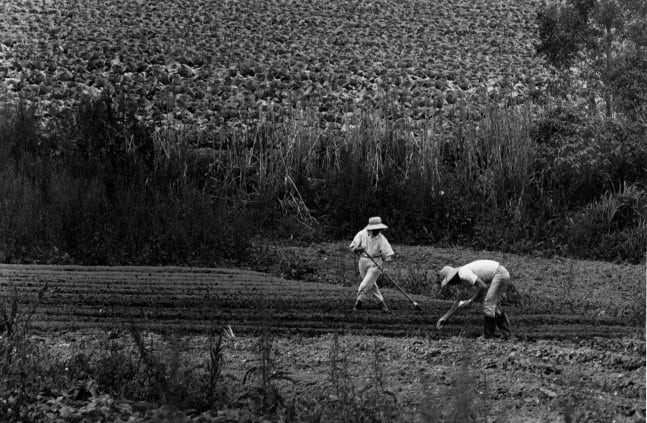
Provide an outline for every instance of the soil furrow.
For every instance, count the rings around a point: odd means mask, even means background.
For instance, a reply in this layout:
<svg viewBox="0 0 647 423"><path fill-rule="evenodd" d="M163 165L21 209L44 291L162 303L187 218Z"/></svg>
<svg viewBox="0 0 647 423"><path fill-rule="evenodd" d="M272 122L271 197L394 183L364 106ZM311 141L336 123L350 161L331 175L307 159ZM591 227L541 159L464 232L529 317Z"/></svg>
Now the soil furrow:
<svg viewBox="0 0 647 423"><path fill-rule="evenodd" d="M257 272L232 269L219 269L107 267L92 268L69 266L11 266L0 266L0 295L10 300L16 296L22 310L28 313L35 306L37 292L48 282L48 290L31 317L34 328L45 330L66 330L84 328L126 328L132 324L141 329L198 333L229 325L238 333L257 333L266 323L276 333L296 333L311 335L333 332L396 336L424 334L435 339L462 334L479 335L482 324L480 310L476 307L459 314L440 331L435 328L435 322L450 306L452 302L414 295L424 312L417 312L398 292L388 288L383 290L391 307L389 314L373 310L351 311L356 288L319 283L288 280ZM543 313L510 306L509 313L517 336L529 339L549 338L554 339L599 337L612 338L634 334L637 329L617 318L589 313Z"/></svg>

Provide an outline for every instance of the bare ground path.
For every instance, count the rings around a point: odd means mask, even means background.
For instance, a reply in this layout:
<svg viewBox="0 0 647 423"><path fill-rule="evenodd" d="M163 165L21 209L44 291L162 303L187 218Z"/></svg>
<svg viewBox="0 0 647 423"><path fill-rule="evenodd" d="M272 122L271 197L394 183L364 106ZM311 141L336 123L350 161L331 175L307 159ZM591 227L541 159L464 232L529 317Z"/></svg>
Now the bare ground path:
<svg viewBox="0 0 647 423"><path fill-rule="evenodd" d="M368 311L352 312L356 288L325 283L289 280L250 270L167 267L104 267L29 265L0 265L0 298L18 298L22 316L31 316L33 328L45 331L64 331L91 328L118 329L133 324L142 329L167 332L203 333L229 326L237 333L254 333L266 322L279 333L313 335L337 331L344 333L397 336L422 335L434 338L442 338L459 334L476 335L481 331L481 316L476 308L460 315L442 331L435 330L435 322L449 306L450 302L419 295L414 297L424 311L417 313L400 293L388 288L383 291L391 307L391 312ZM556 311L548 301L531 307L518 305L508 308L516 336L522 339L570 339L599 337L610 338L633 336L642 330L621 317L611 317L603 314ZM45 289L40 304L34 308L39 290Z"/></svg>

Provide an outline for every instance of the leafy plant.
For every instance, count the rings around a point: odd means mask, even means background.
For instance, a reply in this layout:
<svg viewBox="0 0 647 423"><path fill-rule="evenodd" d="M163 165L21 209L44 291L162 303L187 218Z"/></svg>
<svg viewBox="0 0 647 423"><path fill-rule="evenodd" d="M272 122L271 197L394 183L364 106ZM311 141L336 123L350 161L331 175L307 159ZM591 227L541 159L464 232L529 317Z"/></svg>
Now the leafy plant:
<svg viewBox="0 0 647 423"><path fill-rule="evenodd" d="M547 58L550 63L565 70L574 65L578 67L590 87L595 87L605 98L607 115L611 115L613 96L617 96L616 105L633 117L638 117L644 120L646 116L644 102L646 98L644 69L647 65L647 56L645 56L645 41L647 9L643 2L631 0L570 0L563 4L553 3L541 10L538 16L538 29L540 41L536 47L537 53Z"/></svg>
<svg viewBox="0 0 647 423"><path fill-rule="evenodd" d="M633 255L636 260L640 260L647 238L645 230L645 222L647 222L647 211L644 206L645 202L645 194L643 190L634 185L624 185L619 191L606 193L597 201L586 206L569 220L570 224L568 232L570 249L577 254L581 255L585 254L612 260L616 258Z"/></svg>
<svg viewBox="0 0 647 423"><path fill-rule="evenodd" d="M261 322L261 332L257 342L258 364L248 369L245 374L243 380L243 385L247 384L248 380L256 379L257 383L251 386L247 386L245 392L239 397L239 401L244 401L251 400L254 413L274 415L280 410L286 407L286 402L283 397L278 386L279 382L284 381L295 383L291 378L288 372L277 369L274 363L273 354L273 340L270 330L270 312L264 302L260 299L260 313L263 318Z"/></svg>
<svg viewBox="0 0 647 423"><path fill-rule="evenodd" d="M489 411L486 397L487 389L487 384L484 378L478 378L470 367L470 340L466 339L459 353L458 364L454 370L451 388L444 391L434 389L435 381L427 380L424 386L426 395L419 412L422 422L485 422L490 421ZM506 421L502 416L495 421Z"/></svg>
<svg viewBox="0 0 647 423"><path fill-rule="evenodd" d="M379 353L380 348L376 339L374 339L370 367L370 381L365 387L357 387L349 372L347 356L340 351L339 339L337 333L333 333L332 342L329 358L330 362L330 372L329 383L323 392L324 396L315 410L318 421L328 421L332 419L342 422L387 422L396 421L399 414L397 399L393 393L386 389L382 368L382 360Z"/></svg>
<svg viewBox="0 0 647 423"><path fill-rule="evenodd" d="M317 116L318 126L338 130L354 125L349 112L376 109L390 103L386 113L394 118L410 118L422 121L437 114L449 116L461 101L480 102L483 92L494 96L525 98L549 75L548 69L532 57L528 47L533 38L535 2L527 0L493 8L488 1L426 4L357 5L347 0L332 5L310 4L278 5L270 1L245 2L215 11L203 0L187 4L172 0L164 10L149 4L133 4L119 0L106 0L98 11L96 4L79 5L66 0L59 0L33 8L10 4L1 17L3 41L8 47L2 71L8 80L3 95L12 100L20 96L38 105L45 115L88 97L99 97L103 91L132 98L141 120L169 130L187 132L207 143L212 139L203 132L216 129L220 135L232 130L255 132L259 126L280 122L305 110ZM469 30L478 37L454 37ZM246 10L246 20L240 21L239 10ZM133 33L144 27L145 37ZM41 13L47 14L48 20L41 20ZM386 36L374 37L374 30Z"/></svg>
<svg viewBox="0 0 647 423"><path fill-rule="evenodd" d="M209 344L209 360L206 373L188 365L184 352L186 350L182 339L171 338L168 358L163 355L166 350L154 351L153 345L146 345L140 331L131 325L130 333L138 354L125 357L126 363L136 360L135 364L128 367L137 371L129 383L131 392L124 393L129 397L138 397L162 405L173 406L180 410L190 408L198 410L208 410L223 403L227 400L228 390L220 384L222 365L220 337L218 337Z"/></svg>
<svg viewBox="0 0 647 423"><path fill-rule="evenodd" d="M50 383L52 390L63 381L61 363L55 360L43 361L38 358L43 352L37 342L32 341L29 337L31 330L31 321L48 288L47 280L39 289L30 309L21 309L21 305L29 304L29 300L22 296L16 286L12 284L12 293L9 298L3 297L0 306L0 316L3 320L0 335L0 394L5 398L0 403L0 412L8 422L21 421L28 418L28 413L33 400L38 394L42 383Z"/></svg>

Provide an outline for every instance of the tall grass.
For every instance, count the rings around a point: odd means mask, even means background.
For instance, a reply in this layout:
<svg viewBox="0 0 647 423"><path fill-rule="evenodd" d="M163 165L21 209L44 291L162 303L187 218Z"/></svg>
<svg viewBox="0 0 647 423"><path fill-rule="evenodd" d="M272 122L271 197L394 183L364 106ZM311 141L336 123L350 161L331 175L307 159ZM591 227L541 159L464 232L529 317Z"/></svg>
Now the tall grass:
<svg viewBox="0 0 647 423"><path fill-rule="evenodd" d="M427 423L436 422L456 423L467 422L507 421L506 417L501 415L494 418L488 406L488 386L484 375L472 368L471 357L474 348L466 339L456 358L455 366L452 370L452 377L451 386L439 388L437 380L423 380L423 390L425 397L419 409L420 421Z"/></svg>
<svg viewBox="0 0 647 423"><path fill-rule="evenodd" d="M102 98L97 102L84 103L49 122L48 131L43 130L32 109L22 106L15 110L4 110L0 125L0 199L0 249L8 260L48 260L56 262L63 257L89 264L133 263L138 264L209 264L229 259L237 260L245 257L250 235L248 222L250 218L239 205L217 196L214 191L207 193L185 175L186 170L181 159L182 150L169 153L156 142L153 131L134 120L132 112Z"/></svg>
<svg viewBox="0 0 647 423"><path fill-rule="evenodd" d="M526 105L484 107L477 115L465 105L455 105L450 118L435 115L423 122L390 119L386 110L347 116L341 132L322 127L314 115L302 110L286 121L265 123L249 131L195 134L148 127L137 120L137 111L123 98L102 97L79 105L56 116L45 125L29 108L6 109L0 128L0 195L6 199L0 206L0 249L10 261L32 256L50 257L63 254L86 263L211 263L245 256L252 234L306 238L345 238L363 225L369 215L380 215L394 228L390 240L407 243L448 243L520 252L536 250L592 258L641 260L647 208L642 201L625 201L621 212L607 216L600 248L591 250L587 241L598 231L596 204L623 186L633 186L633 200L643 198L647 176L647 148L640 141L646 129L638 124L598 121L564 110L542 114Z"/></svg>
<svg viewBox="0 0 647 423"><path fill-rule="evenodd" d="M369 213L381 213L402 230L404 239L433 242L468 232L473 207L481 212L488 207L497 207L508 199L522 196L530 183L533 148L529 133L531 118L528 111L521 109L499 110L492 108L481 122L466 121L449 131L441 118L432 119L423 124L410 122L391 122L375 114L361 114L340 134L318 129L315 122L294 121L249 135L247 143L234 136L225 144L229 146L213 173L219 175L244 167L256 177L252 190L267 197L278 198L279 211L310 225L317 221L333 235L345 235L363 223ZM222 178L214 178L213 184L221 184Z"/></svg>

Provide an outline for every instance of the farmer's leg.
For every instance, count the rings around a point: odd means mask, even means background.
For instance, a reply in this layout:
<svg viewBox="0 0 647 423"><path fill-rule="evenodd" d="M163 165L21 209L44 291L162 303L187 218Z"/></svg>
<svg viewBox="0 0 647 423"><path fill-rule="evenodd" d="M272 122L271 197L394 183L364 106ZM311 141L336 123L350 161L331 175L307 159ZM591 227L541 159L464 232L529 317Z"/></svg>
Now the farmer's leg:
<svg viewBox="0 0 647 423"><path fill-rule="evenodd" d="M388 308L384 301L383 295L382 294L376 282L371 290L371 294L373 298L377 301L383 311L388 311Z"/></svg>
<svg viewBox="0 0 647 423"><path fill-rule="evenodd" d="M508 339L512 337L512 333L509 320L507 316L503 310L496 317L496 325L499 329L503 338Z"/></svg>
<svg viewBox="0 0 647 423"><path fill-rule="evenodd" d="M503 289L509 280L510 276L507 270L501 266L499 266L496 271L495 275L490 284L483 305L483 311L486 316L495 317L497 313L501 311L498 305Z"/></svg>
<svg viewBox="0 0 647 423"><path fill-rule="evenodd" d="M484 316L484 328L483 337L486 338L494 338L495 336L496 324L496 318L485 315Z"/></svg>
<svg viewBox="0 0 647 423"><path fill-rule="evenodd" d="M484 313L491 332L497 327L500 331L502 336L507 339L511 337L511 331L509 321L499 304L501 296L509 282L510 276L507 270L503 267L499 266L491 283L484 301Z"/></svg>
<svg viewBox="0 0 647 423"><path fill-rule="evenodd" d="M376 283L379 276L382 272L376 267L373 266L368 269L365 277L360 286L358 296L359 301L363 302L368 300L372 300L378 303L380 307L383 311L388 311L388 308L384 302L383 296Z"/></svg>
<svg viewBox="0 0 647 423"><path fill-rule="evenodd" d="M373 283L373 285L369 288L365 290L367 297L368 297L378 303L383 302L383 296L377 284L378 283Z"/></svg>
<svg viewBox="0 0 647 423"><path fill-rule="evenodd" d="M369 259L362 257L358 262L358 268L360 275L362 278L362 282L358 291L356 301L354 306L354 310L358 310L362 308L363 304L366 300L366 294L362 290L362 284L367 275L367 271L370 267L370 263Z"/></svg>
<svg viewBox="0 0 647 423"><path fill-rule="evenodd" d="M377 290L376 281L379 276L380 272L375 266L370 266L366 271L365 275L359 287L358 292L358 298L362 301L366 301L375 298L381 301L381 293Z"/></svg>
<svg viewBox="0 0 647 423"><path fill-rule="evenodd" d="M358 269L361 277L364 278L369 267L370 263L370 261L366 258L363 257L359 259L358 264Z"/></svg>
<svg viewBox="0 0 647 423"><path fill-rule="evenodd" d="M506 339L511 338L512 334L510 322L505 312L498 305L499 309L499 313L497 319L497 325L502 335ZM500 278L501 293L505 292L510 285L510 274L503 266L499 266L495 275Z"/></svg>

